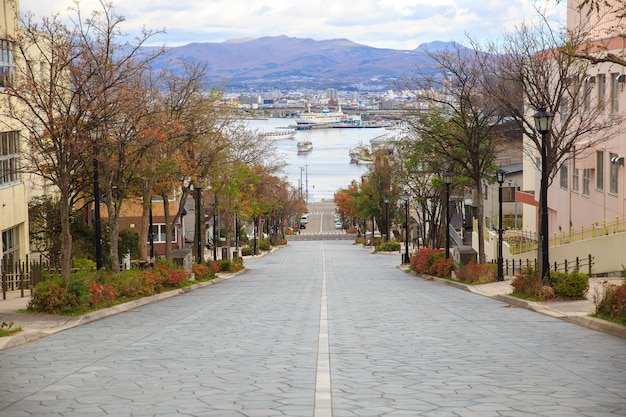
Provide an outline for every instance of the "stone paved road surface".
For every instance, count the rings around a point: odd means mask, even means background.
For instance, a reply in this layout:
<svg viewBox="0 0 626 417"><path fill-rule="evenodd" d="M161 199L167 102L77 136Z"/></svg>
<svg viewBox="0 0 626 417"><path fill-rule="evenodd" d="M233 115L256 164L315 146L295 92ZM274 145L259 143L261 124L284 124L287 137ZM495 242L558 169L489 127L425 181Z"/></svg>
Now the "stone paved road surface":
<svg viewBox="0 0 626 417"><path fill-rule="evenodd" d="M347 241L294 242L263 258L245 261L251 271L230 280L69 330L17 347L0 351L0 416L251 416L343 416L461 416L465 417L516 416L626 416L626 340L588 329L435 282L424 280L397 269L398 256L376 255Z"/></svg>

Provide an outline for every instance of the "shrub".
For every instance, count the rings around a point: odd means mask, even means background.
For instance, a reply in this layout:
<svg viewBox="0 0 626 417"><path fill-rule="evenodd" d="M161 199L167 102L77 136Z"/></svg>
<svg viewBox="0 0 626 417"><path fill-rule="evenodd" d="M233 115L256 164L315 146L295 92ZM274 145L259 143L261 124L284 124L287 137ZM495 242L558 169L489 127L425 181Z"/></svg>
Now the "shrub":
<svg viewBox="0 0 626 417"><path fill-rule="evenodd" d="M215 275L214 268L212 263L208 264L195 264L192 266L192 270L197 280L207 280L213 278Z"/></svg>
<svg viewBox="0 0 626 417"><path fill-rule="evenodd" d="M491 282L495 282L497 278L497 264L480 264L473 261L458 268L455 273L458 280L470 284L478 284Z"/></svg>
<svg viewBox="0 0 626 417"><path fill-rule="evenodd" d="M616 321L622 324L626 325L626 281L620 285L603 283L604 291L603 297L598 301L596 301L596 314L602 318Z"/></svg>
<svg viewBox="0 0 626 417"><path fill-rule="evenodd" d="M589 288L589 279L588 275L576 271L567 274L551 272L551 279L554 290L557 297L572 298L579 299L584 298Z"/></svg>
<svg viewBox="0 0 626 417"><path fill-rule="evenodd" d="M59 278L56 278L51 280L39 283L33 288L32 292L31 299L26 310L37 312L44 312L52 314L59 314L65 308L65 296L67 289L64 282Z"/></svg>
<svg viewBox="0 0 626 417"><path fill-rule="evenodd" d="M219 261L220 267L220 271L222 271L229 272L231 269L231 260L227 259L222 259L220 260Z"/></svg>
<svg viewBox="0 0 626 417"><path fill-rule="evenodd" d="M451 258L446 259L443 257L436 256L429 270L429 274L442 278L451 276L451 273L454 268L454 260Z"/></svg>
<svg viewBox="0 0 626 417"><path fill-rule="evenodd" d="M512 287L514 288L513 295L519 296L523 298L527 298L542 301L552 299L555 297L555 292L553 288L549 286L544 286L542 278L536 268L526 268L519 273L511 283Z"/></svg>
<svg viewBox="0 0 626 417"><path fill-rule="evenodd" d="M86 280L82 277L72 276L69 283L57 278L37 284L33 289L32 296L27 308L30 311L39 312L43 312L51 314L68 314L79 313L87 310L91 304L91 299L89 289Z"/></svg>
<svg viewBox="0 0 626 417"><path fill-rule="evenodd" d="M268 251L271 249L271 245L269 239L261 239L259 243L259 249L263 251Z"/></svg>
<svg viewBox="0 0 626 417"><path fill-rule="evenodd" d="M90 303L91 306L109 305L116 303L117 291L112 284L103 285L103 284L94 281L89 285Z"/></svg>
<svg viewBox="0 0 626 417"><path fill-rule="evenodd" d="M253 248L251 247L243 247L241 250L242 256L249 256L253 255Z"/></svg>
<svg viewBox="0 0 626 417"><path fill-rule="evenodd" d="M410 264L413 270L417 273L422 273L431 274L431 266L443 258L444 254L443 250L428 248L420 248L410 259Z"/></svg>
<svg viewBox="0 0 626 417"><path fill-rule="evenodd" d="M400 249L400 244L398 241L392 240L387 242L382 242L377 246L376 247L375 251L378 252L388 252L399 251Z"/></svg>

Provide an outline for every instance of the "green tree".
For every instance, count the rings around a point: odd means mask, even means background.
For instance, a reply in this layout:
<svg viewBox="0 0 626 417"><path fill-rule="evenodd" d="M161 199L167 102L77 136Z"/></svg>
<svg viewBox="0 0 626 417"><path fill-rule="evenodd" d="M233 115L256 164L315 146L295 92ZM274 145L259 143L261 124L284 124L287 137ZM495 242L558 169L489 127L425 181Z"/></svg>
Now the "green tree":
<svg viewBox="0 0 626 417"><path fill-rule="evenodd" d="M482 55L456 44L449 49L439 52L427 52L438 70L435 75L414 78L408 82L413 94L421 100L431 104L431 111L419 113L409 122L416 133L413 142L417 152L424 151L431 157L430 161L423 161L431 175L436 176L446 170L456 172L456 177L465 177L470 185L474 187L477 205L479 253L480 262L485 263L483 219L483 181L489 181L495 169L494 162L496 154L496 147L501 139L494 131L494 126L498 125L504 117L484 87L486 74L481 71Z"/></svg>

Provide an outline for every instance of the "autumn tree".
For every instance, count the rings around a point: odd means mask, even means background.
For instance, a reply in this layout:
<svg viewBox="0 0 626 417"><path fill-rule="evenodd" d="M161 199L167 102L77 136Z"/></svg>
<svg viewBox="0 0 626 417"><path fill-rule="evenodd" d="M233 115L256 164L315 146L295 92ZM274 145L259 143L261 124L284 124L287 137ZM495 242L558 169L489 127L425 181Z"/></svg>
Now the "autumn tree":
<svg viewBox="0 0 626 417"><path fill-rule="evenodd" d="M90 194L89 190L93 157L93 132L105 119L109 106L102 106L102 100L131 74L122 73L130 67L123 65L117 69L116 76L102 77L104 69L113 63L122 64L132 61L138 66L143 60L137 60L139 49L154 33L146 31L131 45L127 43L125 48L120 47L121 34L118 30L123 18L117 15L110 4L101 2L101 10L93 13L84 21L78 2L75 2L71 24L65 24L56 15L39 21L30 13L22 17L21 28L15 40L16 60L18 64L13 84L4 89L8 99L8 113L25 133L27 148L24 170L39 175L43 182L56 188L58 192L61 223L61 272L64 279L69 280L72 254L72 237L70 229L70 216L82 197Z"/></svg>

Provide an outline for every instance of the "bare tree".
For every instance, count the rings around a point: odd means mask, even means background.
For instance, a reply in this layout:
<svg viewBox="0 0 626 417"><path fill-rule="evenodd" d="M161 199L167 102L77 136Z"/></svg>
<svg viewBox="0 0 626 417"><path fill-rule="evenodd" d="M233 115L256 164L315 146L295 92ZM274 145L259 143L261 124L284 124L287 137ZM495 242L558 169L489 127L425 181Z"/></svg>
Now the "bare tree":
<svg viewBox="0 0 626 417"><path fill-rule="evenodd" d="M589 87L585 82L591 68L591 62L563 52L562 48L581 44L585 39L584 33L568 31L555 31L544 21L535 26L523 25L513 32L506 34L502 42L488 47L492 58L486 61L482 71L495 75L501 82L485 84L486 89L497 103L501 112L515 121L528 140L534 145L526 151L531 160L537 161L536 155L541 153L542 145L542 135L536 131L532 114L540 108L546 108L556 115L551 132L546 136L545 151L546 156L545 171L547 182L542 188L549 186L564 162L609 139L615 132L612 128L622 122L622 117L604 117L602 113L605 103L597 103L590 93ZM519 93L526 99L526 106L520 106L517 97ZM543 259L542 245L539 245L538 259ZM541 231L545 216L539 213ZM540 207L546 206L540 201Z"/></svg>
<svg viewBox="0 0 626 417"><path fill-rule="evenodd" d="M492 129L505 117L499 111L490 94L484 89L486 73L481 71L482 61L487 58L479 51L474 51L455 43L450 49L428 54L438 71L433 75L413 78L407 82L414 95L423 101L431 104L431 111L419 113L409 122L416 133L413 144L414 150L430 159L423 161L431 175L440 175L444 170L455 171L458 181L464 176L475 189L477 208L479 242L479 262L485 262L483 231L483 192L482 181L489 180L495 169L494 163L496 144L502 140Z"/></svg>
<svg viewBox="0 0 626 417"><path fill-rule="evenodd" d="M74 2L73 24L69 26L60 21L57 16L42 19L39 23L30 13L24 16L21 23L22 28L16 40L16 60L20 61L14 84L5 90L9 98L9 113L22 127L27 134L28 154L27 169L58 188L60 202L62 243L61 258L62 275L69 280L72 251L72 237L70 231L70 216L78 200L89 193L94 141L93 132L111 118L115 110L113 102L107 101L112 91L126 83L150 58L137 61L140 46L154 33L145 31L135 44L119 44L120 33L118 27L124 19L115 13L110 4L101 1L101 11L93 12L88 19L83 20L78 0Z"/></svg>

